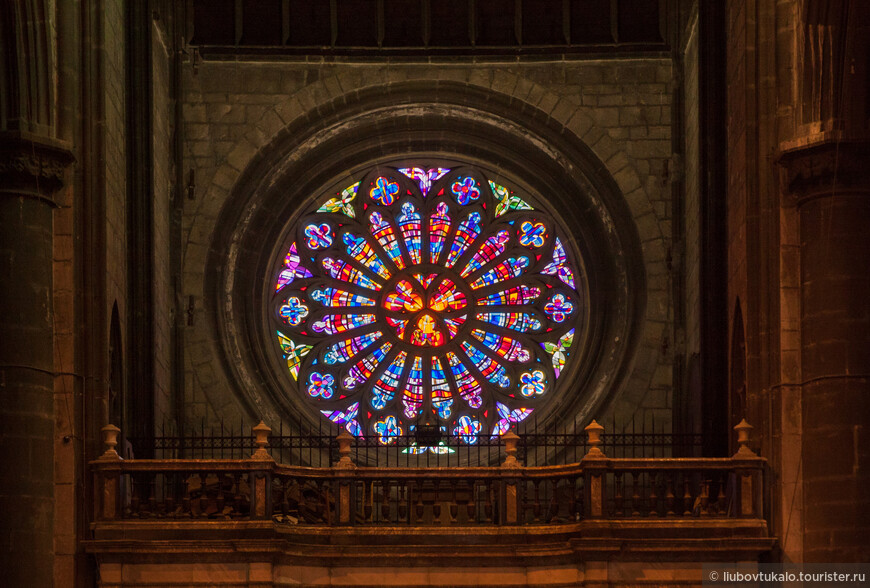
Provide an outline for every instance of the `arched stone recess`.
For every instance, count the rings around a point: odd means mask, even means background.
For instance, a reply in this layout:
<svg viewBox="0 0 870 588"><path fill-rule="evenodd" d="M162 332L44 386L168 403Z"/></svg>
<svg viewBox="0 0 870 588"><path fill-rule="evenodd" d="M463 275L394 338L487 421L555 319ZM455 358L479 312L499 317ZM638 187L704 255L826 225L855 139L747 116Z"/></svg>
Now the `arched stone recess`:
<svg viewBox="0 0 870 588"><path fill-rule="evenodd" d="M533 105L466 84L430 81L398 83L353 92L304 112L298 110L304 99L294 103L292 116L279 108L265 112L264 120L274 113L286 126L273 119L266 127L253 129L219 169L190 231L202 234L209 229L195 223L214 224L202 277L207 334L202 328L191 344L218 352L236 398L250 415L276 423L294 413L317 417L295 400L295 390L289 390L280 355L264 340L267 286L264 281L298 212L317 198L352 184L359 172L376 164L399 159L444 157L478 164L502 174L507 184L520 185L546 199L551 211L559 215L574 238L571 247L584 259L592 293L591 321L575 372L562 380L561 400L548 406L549 412L583 421L598 414L631 383L633 399L643 398L659 362L659 342L668 317L668 301L651 310L647 304L646 272L657 264L664 266L664 246L658 224L647 225L640 237L637 219L654 214L637 173L626 154L617 149L603 162L578 134L584 131L598 143L608 134L596 130L590 115L556 105L547 113ZM186 263L188 279L203 271ZM226 397L211 405L226 405Z"/></svg>

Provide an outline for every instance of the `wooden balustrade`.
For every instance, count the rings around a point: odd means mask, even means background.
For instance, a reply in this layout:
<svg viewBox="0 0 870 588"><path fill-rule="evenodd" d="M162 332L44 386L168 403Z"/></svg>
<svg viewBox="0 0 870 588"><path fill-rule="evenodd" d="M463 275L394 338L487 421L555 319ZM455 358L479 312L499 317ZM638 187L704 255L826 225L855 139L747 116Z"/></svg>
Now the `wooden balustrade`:
<svg viewBox="0 0 870 588"><path fill-rule="evenodd" d="M99 522L123 519L271 520L277 525L346 526L385 525L429 526L532 525L570 524L581 520L711 518L763 518L761 507L763 460L749 449L749 425L740 424L740 450L731 458L608 458L600 449L602 428L594 422L587 428L589 452L579 463L561 466L525 467L516 459L516 439L506 436L506 457L501 467L409 468L356 467L350 458L350 438L339 437L340 461L330 468L295 467L276 463L267 451L269 429L262 423L255 428L256 450L248 460L122 460L116 451L118 431L114 426L103 428L107 451L91 464L95 477L96 518Z"/></svg>

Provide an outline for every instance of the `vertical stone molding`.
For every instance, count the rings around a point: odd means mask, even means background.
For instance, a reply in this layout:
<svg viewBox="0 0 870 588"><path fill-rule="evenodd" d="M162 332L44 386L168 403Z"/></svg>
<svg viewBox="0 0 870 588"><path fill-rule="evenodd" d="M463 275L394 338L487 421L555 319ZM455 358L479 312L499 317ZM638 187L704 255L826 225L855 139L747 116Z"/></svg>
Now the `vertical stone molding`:
<svg viewBox="0 0 870 588"><path fill-rule="evenodd" d="M7 542L0 543L0 569L4 569L4 584L10 586L51 586L53 571L54 457L54 375L52 305L53 234L52 229L53 194L62 186L65 170L73 158L62 145L27 137L18 132L0 134L0 283L0 303L4 316L0 328L0 460L16 477L0 489L0 514Z"/></svg>
<svg viewBox="0 0 870 588"><path fill-rule="evenodd" d="M0 5L0 54L3 60L2 74L0 78L0 93L5 97L0 103L0 129L37 134L41 136L52 136L55 114L55 40L52 35L54 2L47 0L7 0Z"/></svg>
<svg viewBox="0 0 870 588"><path fill-rule="evenodd" d="M870 479L870 454L867 450L867 432L870 428L870 323L867 302L870 297L870 249L867 236L870 223L870 141L856 142L832 142L796 147L783 153L785 191L796 200L800 219L801 319L802 414L803 498L807 514L804 521L804 557L806 562L867 561L870 557L870 546L865 539L870 531L870 495L865 491Z"/></svg>

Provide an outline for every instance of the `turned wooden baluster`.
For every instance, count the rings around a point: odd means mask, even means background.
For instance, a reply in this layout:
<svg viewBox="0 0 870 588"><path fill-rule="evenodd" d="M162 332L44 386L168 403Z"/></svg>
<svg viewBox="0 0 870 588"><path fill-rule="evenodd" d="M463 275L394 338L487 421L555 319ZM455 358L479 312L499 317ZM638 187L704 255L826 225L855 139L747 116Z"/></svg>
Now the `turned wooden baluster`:
<svg viewBox="0 0 870 588"><path fill-rule="evenodd" d="M569 502L568 506L569 508L568 512L569 516L572 520L576 518L577 508L576 493L577 495L576 480L574 479L570 479L567 481L569 494L568 498Z"/></svg>
<svg viewBox="0 0 870 588"><path fill-rule="evenodd" d="M236 503L236 507L241 517L242 516L251 516L251 501L250 497L251 477L247 474L240 474L238 477ZM248 488L248 494L246 495L243 488L243 485Z"/></svg>
<svg viewBox="0 0 870 588"><path fill-rule="evenodd" d="M540 490L540 480L533 480L532 482L534 489L533 519L535 523L540 522L541 518Z"/></svg>
<svg viewBox="0 0 870 588"><path fill-rule="evenodd" d="M615 515L620 517L624 515L623 477L623 473L619 472L614 474L614 478L615 494L614 499L615 511Z"/></svg>
<svg viewBox="0 0 870 588"><path fill-rule="evenodd" d="M410 499L409 485L407 483L397 487L397 493L398 515L400 522L408 522L409 506L408 502Z"/></svg>
<svg viewBox="0 0 870 588"><path fill-rule="evenodd" d="M224 485L223 481L225 476L219 476L217 486L216 485L217 491L216 506L217 510L216 514L220 516L223 512L225 506Z"/></svg>
<svg viewBox="0 0 870 588"><path fill-rule="evenodd" d="M440 523L441 515L441 506L439 494L440 486L440 480L435 480L434 483L433 510L433 524L437 524Z"/></svg>
<svg viewBox="0 0 870 588"><path fill-rule="evenodd" d="M137 482L135 476L131 475L129 478L130 482L130 490L129 513L130 517L136 516L138 512L139 502L139 495Z"/></svg>
<svg viewBox="0 0 870 588"><path fill-rule="evenodd" d="M726 516L726 505L725 488L727 477L727 473L719 476L718 494L716 502L717 508L717 512L718 516Z"/></svg>
<svg viewBox="0 0 870 588"><path fill-rule="evenodd" d="M281 498L280 509L281 514L286 517L289 516L290 506L289 504L290 480L279 482L282 494ZM240 495L236 495L236 508L239 509Z"/></svg>
<svg viewBox="0 0 870 588"><path fill-rule="evenodd" d="M477 522L476 511L476 505L475 484L473 480L467 480L466 482L468 486L469 493L468 494L468 499L466 503L466 512L469 523Z"/></svg>
<svg viewBox="0 0 870 588"><path fill-rule="evenodd" d="M667 486L665 504L666 502L666 516L675 516L674 505L675 507L674 480L675 474L669 471L666 475L666 482Z"/></svg>
<svg viewBox="0 0 870 588"><path fill-rule="evenodd" d="M559 504L558 500L559 488L559 480L554 480L551 482L552 488L551 498L546 518L547 522L552 522L559 516Z"/></svg>
<svg viewBox="0 0 870 588"><path fill-rule="evenodd" d="M149 481L149 495L146 512L142 513L143 518L148 517L156 517L158 513L157 502L155 494L156 494L156 489L157 481L156 476Z"/></svg>
<svg viewBox="0 0 870 588"><path fill-rule="evenodd" d="M174 518L177 516L175 505L174 493L177 486L177 478L175 473L170 475L171 482L164 484L164 494L163 505L162 507L167 517Z"/></svg>
<svg viewBox="0 0 870 588"><path fill-rule="evenodd" d="M208 494L208 474L204 473L200 473L199 476L200 483L198 504L199 510L199 516L207 518L210 504L210 498Z"/></svg>
<svg viewBox="0 0 870 588"><path fill-rule="evenodd" d="M485 501L484 506L485 522L491 523L493 519L492 488L492 480L485 480L484 485Z"/></svg>
<svg viewBox="0 0 870 588"><path fill-rule="evenodd" d="M192 516L190 495L191 491L190 486L190 480L193 475L187 474L182 474L184 478L183 490L181 507L183 515L187 517Z"/></svg>
<svg viewBox="0 0 870 588"><path fill-rule="evenodd" d="M458 481L454 480L451 480L451 501L449 507L450 524L455 524L457 521L458 508L457 499L457 487Z"/></svg>
<svg viewBox="0 0 870 588"><path fill-rule="evenodd" d="M422 521L424 509L423 500L423 479L417 481L417 498L415 506L416 517L418 522Z"/></svg>
<svg viewBox="0 0 870 588"><path fill-rule="evenodd" d="M683 516L692 516L693 504L692 496L690 492L690 482L688 474L683 474L683 496L682 501L683 509Z"/></svg>
<svg viewBox="0 0 870 588"><path fill-rule="evenodd" d="M235 517L239 517L239 498L240 500L239 489L241 477L238 473L231 476L232 483L228 493L229 495L229 500L232 510L231 516Z"/></svg>
<svg viewBox="0 0 870 588"><path fill-rule="evenodd" d="M364 521L368 523L372 522L373 505L374 495L374 481L372 481L367 484L363 483L363 509Z"/></svg>
<svg viewBox="0 0 870 588"><path fill-rule="evenodd" d="M319 500L323 509L320 522L329 524L331 520L331 511L329 482L324 480L318 480L316 484Z"/></svg>
<svg viewBox="0 0 870 588"><path fill-rule="evenodd" d="M709 511L710 507L709 494L711 483L711 479L707 479L701 481L701 487L700 516L709 516L710 512Z"/></svg>
<svg viewBox="0 0 870 588"><path fill-rule="evenodd" d="M200 510L200 517L207 518L208 516L209 499L207 493L208 476L206 474L200 473L199 478L201 483L200 490L199 506Z"/></svg>
<svg viewBox="0 0 870 588"><path fill-rule="evenodd" d="M584 515L584 502L585 498L584 493L584 479L580 477L575 481L574 490L574 494L572 497L574 505L573 515L575 520L579 521Z"/></svg>
<svg viewBox="0 0 870 588"><path fill-rule="evenodd" d="M325 489L321 480L314 480L314 491L317 498L315 504L320 507L320 512L314 514L320 516L317 520L318 523L326 522L328 514L329 506L328 498L326 495Z"/></svg>
<svg viewBox="0 0 870 588"><path fill-rule="evenodd" d="M389 521L390 507L389 501L390 495L390 484L389 480L383 480L381 483L381 505L380 512L382 521Z"/></svg>
<svg viewBox="0 0 870 588"><path fill-rule="evenodd" d="M640 503L639 484L640 472L632 472L632 496L631 500L632 506L632 517L639 517L641 513L640 510Z"/></svg>
<svg viewBox="0 0 870 588"><path fill-rule="evenodd" d="M649 507L649 516L654 517L658 517L658 497L656 492L657 480L658 476L656 472L649 475L650 483L650 489L648 501Z"/></svg>

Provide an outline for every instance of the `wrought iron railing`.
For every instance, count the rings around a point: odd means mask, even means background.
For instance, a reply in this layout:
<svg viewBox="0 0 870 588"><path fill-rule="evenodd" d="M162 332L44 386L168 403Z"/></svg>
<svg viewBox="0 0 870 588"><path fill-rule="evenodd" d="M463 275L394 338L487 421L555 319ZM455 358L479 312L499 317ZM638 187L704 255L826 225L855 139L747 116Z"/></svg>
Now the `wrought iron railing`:
<svg viewBox="0 0 870 588"><path fill-rule="evenodd" d="M355 463L375 467L450 467L458 465L496 465L504 454L503 441L488 435L470 436L469 443L449 437L427 442L414 435L396 437L389 445L382 445L376 438L356 439L352 445L352 457ZM181 429L173 435L169 427L161 427L158 435L152 439L130 439L132 446L153 448L153 457L160 459L243 459L256 449L254 436L243 423L230 425L220 422L217 426ZM633 421L622 428L611 422L607 429L615 432L602 435L602 449L608 456L623 458L696 457L701 455L702 435L673 433L664 425L656 425L655 421L636 426ZM584 430L572 422L558 426L540 424L534 419L518 426L518 457L523 463L531 465L561 465L578 462L589 450ZM283 463L327 468L339 458L336 438L340 429L321 424L316 429L297 423L292 431L285 431L282 423L269 438L269 447L275 459Z"/></svg>

